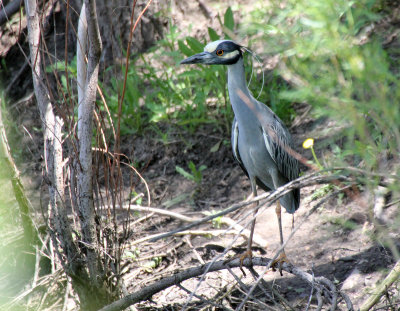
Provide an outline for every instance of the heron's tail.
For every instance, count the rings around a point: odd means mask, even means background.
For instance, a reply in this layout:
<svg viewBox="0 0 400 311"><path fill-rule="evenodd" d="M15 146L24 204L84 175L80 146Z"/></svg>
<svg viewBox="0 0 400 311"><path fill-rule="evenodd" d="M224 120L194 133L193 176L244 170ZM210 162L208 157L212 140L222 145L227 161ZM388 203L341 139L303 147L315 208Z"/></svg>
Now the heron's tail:
<svg viewBox="0 0 400 311"><path fill-rule="evenodd" d="M293 214L299 208L300 202L300 191L299 189L295 189L293 190L281 198L280 201L281 205L285 208L288 213Z"/></svg>

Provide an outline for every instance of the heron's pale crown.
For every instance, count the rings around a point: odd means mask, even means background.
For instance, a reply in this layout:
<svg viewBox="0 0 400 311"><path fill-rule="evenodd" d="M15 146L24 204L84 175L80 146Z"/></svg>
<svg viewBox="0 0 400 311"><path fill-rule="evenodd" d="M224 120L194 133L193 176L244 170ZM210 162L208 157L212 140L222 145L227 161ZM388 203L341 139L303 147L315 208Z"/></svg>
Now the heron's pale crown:
<svg viewBox="0 0 400 311"><path fill-rule="evenodd" d="M204 49L204 51L209 53L213 53L217 50L219 45L222 43L231 40L217 40L206 45ZM236 57L240 52L237 50L235 50L231 52L226 52L221 56L217 56L220 58L224 59L228 59Z"/></svg>
<svg viewBox="0 0 400 311"><path fill-rule="evenodd" d="M211 42L205 46L204 51L207 52L211 53L215 51L220 43L224 42L225 41L227 40L216 40L218 41Z"/></svg>

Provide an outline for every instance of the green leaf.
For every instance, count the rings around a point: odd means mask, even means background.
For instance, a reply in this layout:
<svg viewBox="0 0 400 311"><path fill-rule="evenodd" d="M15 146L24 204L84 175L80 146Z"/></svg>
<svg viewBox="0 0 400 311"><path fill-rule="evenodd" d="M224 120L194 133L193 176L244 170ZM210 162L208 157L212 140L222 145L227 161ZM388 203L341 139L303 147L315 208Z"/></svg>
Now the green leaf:
<svg viewBox="0 0 400 311"><path fill-rule="evenodd" d="M228 29L232 31L234 30L234 20L233 13L231 7L228 7L224 15L224 26Z"/></svg>
<svg viewBox="0 0 400 311"><path fill-rule="evenodd" d="M181 53L188 57L189 56L193 55L193 53L191 49L187 47L183 41L182 40L178 40L178 46Z"/></svg>
<svg viewBox="0 0 400 311"><path fill-rule="evenodd" d="M204 48L204 45L199 41L193 37L188 36L186 39L186 41L189 46L193 51L194 53L198 53L203 52Z"/></svg>
<svg viewBox="0 0 400 311"><path fill-rule="evenodd" d="M219 36L213 28L208 27L208 33L211 41L214 41L219 40L220 37Z"/></svg>
<svg viewBox="0 0 400 311"><path fill-rule="evenodd" d="M190 195L191 194L185 193L182 194L177 196L161 204L167 209L186 200Z"/></svg>
<svg viewBox="0 0 400 311"><path fill-rule="evenodd" d="M217 152L219 150L222 140L218 141L212 148L211 146L210 152L213 153Z"/></svg>
<svg viewBox="0 0 400 311"><path fill-rule="evenodd" d="M207 167L206 165L201 165L198 169L199 173L200 172L204 170L208 168Z"/></svg>
<svg viewBox="0 0 400 311"><path fill-rule="evenodd" d="M197 173L196 172L196 167L195 165L191 160L188 165L188 166L193 174Z"/></svg>
<svg viewBox="0 0 400 311"><path fill-rule="evenodd" d="M184 177L190 180L194 181L195 179L193 175L189 173L179 166L176 166L176 171Z"/></svg>

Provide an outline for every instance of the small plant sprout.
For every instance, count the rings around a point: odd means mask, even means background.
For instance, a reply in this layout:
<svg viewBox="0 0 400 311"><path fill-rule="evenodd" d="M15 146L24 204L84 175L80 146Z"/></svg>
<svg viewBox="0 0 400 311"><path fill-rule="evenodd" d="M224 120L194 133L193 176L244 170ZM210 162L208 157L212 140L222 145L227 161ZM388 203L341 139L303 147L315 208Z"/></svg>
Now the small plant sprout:
<svg viewBox="0 0 400 311"><path fill-rule="evenodd" d="M309 138L304 141L302 146L303 146L304 149L311 149L312 154L315 161L319 169L322 170L323 168L323 167L319 161L316 155L313 147L314 143L314 139L313 138Z"/></svg>
<svg viewBox="0 0 400 311"><path fill-rule="evenodd" d="M186 170L179 166L176 166L176 171L183 176L188 179L193 181L197 184L200 185L202 181L203 176L201 172L207 168L205 165L202 165L198 168L197 169L195 165L191 160L188 165L189 169L190 169L191 173L187 172Z"/></svg>

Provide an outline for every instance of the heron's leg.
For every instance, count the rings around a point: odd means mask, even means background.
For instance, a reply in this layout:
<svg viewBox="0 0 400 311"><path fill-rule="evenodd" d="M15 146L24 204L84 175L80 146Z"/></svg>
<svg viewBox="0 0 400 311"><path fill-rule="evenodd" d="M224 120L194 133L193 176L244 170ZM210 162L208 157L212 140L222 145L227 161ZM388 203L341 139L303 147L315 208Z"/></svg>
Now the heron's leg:
<svg viewBox="0 0 400 311"><path fill-rule="evenodd" d="M257 200L255 203L255 210L253 215L253 219L251 223L250 233L246 252L240 256L241 265L241 267L245 258L252 258L252 245L254 232L256 221L256 217L255 217L258 211L259 202ZM255 179L251 179L252 196L253 198L257 196L257 191Z"/></svg>
<svg viewBox="0 0 400 311"><path fill-rule="evenodd" d="M255 202L255 206L256 208L254 212L254 217L251 223L251 226L249 238L246 251L244 253L236 255L233 257L224 261L226 263L238 258L240 259L240 268L244 275L246 275L242 267L243 267L243 263L246 258L252 259L252 245L255 226L256 222L256 218L255 217L258 211L259 201ZM248 199L248 200L253 198L257 196L257 192L255 179L251 179L252 197Z"/></svg>
<svg viewBox="0 0 400 311"><path fill-rule="evenodd" d="M275 210L278 220L279 229L280 235L280 244L282 247L284 243L283 234L282 224L281 217L281 206L279 201L277 201L276 209ZM279 269L281 276L282 274L282 270L281 266L283 262L288 262L288 261L287 257L283 248L279 256L272 264L272 266L276 266L274 265L279 264Z"/></svg>
<svg viewBox="0 0 400 311"><path fill-rule="evenodd" d="M284 242L283 237L283 233L281 217L281 206L279 201L278 199L275 211L278 219L279 230L280 234L280 240L281 246L282 246ZM284 250L281 251L284 252Z"/></svg>

